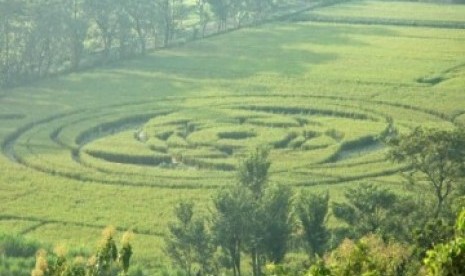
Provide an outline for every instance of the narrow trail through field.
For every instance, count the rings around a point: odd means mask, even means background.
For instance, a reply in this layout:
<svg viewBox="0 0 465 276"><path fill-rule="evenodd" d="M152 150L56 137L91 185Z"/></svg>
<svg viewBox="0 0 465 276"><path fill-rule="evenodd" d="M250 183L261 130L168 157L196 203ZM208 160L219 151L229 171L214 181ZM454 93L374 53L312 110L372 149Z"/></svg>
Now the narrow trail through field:
<svg viewBox="0 0 465 276"><path fill-rule="evenodd" d="M107 225L92 224L69 221L58 220L50 219L43 219L30 216L20 216L8 215L2 214L4 215L0 215L0 221L17 221L36 222L37 224L26 228L21 231L20 234L24 235L32 232L43 226L50 224L60 224L81 227L96 229L100 230L104 229ZM136 234L140 234L150 236L162 237L165 234L155 232L139 230L135 229L129 229L132 231ZM126 228L120 227L116 227L116 230L123 232L129 230Z"/></svg>

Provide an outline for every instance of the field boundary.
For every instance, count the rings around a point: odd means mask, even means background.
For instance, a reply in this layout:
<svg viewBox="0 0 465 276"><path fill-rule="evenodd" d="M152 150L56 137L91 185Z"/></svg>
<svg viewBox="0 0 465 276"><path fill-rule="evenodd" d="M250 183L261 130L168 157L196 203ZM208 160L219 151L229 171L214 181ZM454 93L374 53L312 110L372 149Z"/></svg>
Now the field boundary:
<svg viewBox="0 0 465 276"><path fill-rule="evenodd" d="M53 219L42 219L30 216L1 215L0 216L0 221L18 221L37 222L37 224L31 226L21 231L21 235L27 234L45 225L52 224L56 224L71 225L79 227L91 228L96 229L105 229L106 225L93 224L76 222L59 220ZM154 236L163 237L165 233L147 231L134 229L130 229L136 234L140 234L150 236ZM123 232L129 229L117 226L115 230Z"/></svg>
<svg viewBox="0 0 465 276"><path fill-rule="evenodd" d="M306 14L301 17L297 16L289 21L296 22L308 22L331 23L344 24L367 25L383 25L394 26L417 27L435 28L452 29L465 29L465 22L440 21L424 20L408 20L400 19L378 18L345 17L343 16L337 17L322 15L310 14Z"/></svg>

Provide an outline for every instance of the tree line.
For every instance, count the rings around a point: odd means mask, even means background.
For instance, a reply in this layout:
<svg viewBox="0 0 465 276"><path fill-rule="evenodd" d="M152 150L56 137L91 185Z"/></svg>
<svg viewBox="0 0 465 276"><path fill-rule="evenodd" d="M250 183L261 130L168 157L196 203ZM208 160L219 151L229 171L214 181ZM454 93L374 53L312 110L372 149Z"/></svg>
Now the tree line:
<svg viewBox="0 0 465 276"><path fill-rule="evenodd" d="M220 31L230 27L239 27L244 23L258 22L281 7L279 0L197 0L193 3L182 0L6 0L0 0L0 86L11 86L59 72L72 71L91 65L145 53L148 48L164 47L180 37L191 39L204 36L210 27Z"/></svg>
<svg viewBox="0 0 465 276"><path fill-rule="evenodd" d="M379 185L364 183L346 188L343 194L344 200L331 200L328 192L312 193L307 188L296 194L292 189L284 185L273 184L268 181L270 163L267 150L259 148L242 161L238 169L236 184L221 190L213 197L210 212L203 215L196 215L194 202L180 202L175 209L175 220L169 227L165 250L175 266L186 275L218 275L227 271L233 275L394 275L462 275L458 274L442 274L433 271L453 271L455 265L463 263L464 255L460 250L464 239L457 236L456 241L439 247L434 246L454 239L454 223L456 216L464 206L465 146L465 131L416 128L409 134L399 135L394 131L385 139L390 148L388 156L392 161L406 163L409 169L402 173L410 193L406 195ZM448 255L453 248L455 256ZM328 220L332 220L333 227L328 225Z"/></svg>

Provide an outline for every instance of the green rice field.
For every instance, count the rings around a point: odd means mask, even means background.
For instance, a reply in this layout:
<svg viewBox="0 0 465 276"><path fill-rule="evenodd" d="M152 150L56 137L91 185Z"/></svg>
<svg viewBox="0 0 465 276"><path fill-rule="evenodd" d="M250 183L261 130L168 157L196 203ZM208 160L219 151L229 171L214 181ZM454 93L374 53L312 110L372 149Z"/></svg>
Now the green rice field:
<svg viewBox="0 0 465 276"><path fill-rule="evenodd" d="M73 248L93 244L103 226L114 225L119 230L132 229L136 235L134 245L135 261L153 268L165 261L162 239L172 216L172 209L177 202L190 199L196 202L197 208L205 212L215 191L234 182L238 161L257 146L268 146L272 163L270 180L301 189L330 191L333 200L339 198L345 187L358 183L376 183L402 192L400 173L405 167L385 160L386 147L379 141L394 127L404 133L417 126L448 128L465 125L465 29L430 25L439 22L465 23L465 6L396 2L355 1L309 11L307 15L325 15L325 22L288 19L200 40L175 48L156 51L144 57L87 71L60 76L19 88L0 91L0 139L2 150L0 158L0 231L20 234L52 244L62 243ZM393 24L354 24L339 19L352 18L354 13L359 17L404 20L412 18L429 24L412 26Z"/></svg>

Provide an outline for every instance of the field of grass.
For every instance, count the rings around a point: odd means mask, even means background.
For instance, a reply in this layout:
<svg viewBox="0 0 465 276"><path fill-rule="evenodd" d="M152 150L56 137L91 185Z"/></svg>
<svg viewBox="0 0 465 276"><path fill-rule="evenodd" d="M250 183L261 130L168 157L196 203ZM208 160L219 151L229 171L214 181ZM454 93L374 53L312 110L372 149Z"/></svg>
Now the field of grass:
<svg viewBox="0 0 465 276"><path fill-rule="evenodd" d="M329 189L333 200L339 200L345 187L361 182L377 183L401 191L399 173L404 167L386 161L384 147L377 139L385 135L391 119L402 133L418 125L447 128L465 124L465 29L455 29L380 25L358 25L290 20L246 29L194 42L178 48L154 52L145 57L106 67L45 80L32 85L0 92L0 138L3 153L0 157L0 231L17 233L48 242L79 246L93 243L104 225L115 225L119 230L133 229L136 234L134 258L138 262L153 267L164 261L162 239L176 202L192 199L204 212L217 188L234 183L235 169L243 156L259 144L271 149L271 181L315 191ZM313 12L337 16L363 15L386 18L411 18L421 20L460 21L465 6L370 1L342 4Z"/></svg>
<svg viewBox="0 0 465 276"><path fill-rule="evenodd" d="M437 3L424 3L420 4L413 2L407 2L401 1L397 2L393 1L352 1L342 4L328 7L314 11L313 14L324 15L334 17L356 17L363 18L386 19L400 19L412 21L418 20L421 21L445 21L465 23L465 18L463 15L465 12L465 6L461 5L449 5Z"/></svg>

